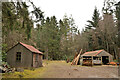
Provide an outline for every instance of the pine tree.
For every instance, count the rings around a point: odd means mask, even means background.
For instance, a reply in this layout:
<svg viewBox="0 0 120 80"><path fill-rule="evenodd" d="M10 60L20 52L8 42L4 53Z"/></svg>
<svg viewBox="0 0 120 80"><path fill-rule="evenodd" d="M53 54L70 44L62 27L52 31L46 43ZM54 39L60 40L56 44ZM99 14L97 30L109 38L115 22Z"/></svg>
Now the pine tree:
<svg viewBox="0 0 120 80"><path fill-rule="evenodd" d="M94 12L92 17L92 21L88 20L87 23L88 21L89 25L88 24L86 28L91 29L91 28L95 28L95 30L98 26L98 23L100 19L100 18L99 14L100 16L99 12L95 6Z"/></svg>
<svg viewBox="0 0 120 80"><path fill-rule="evenodd" d="M88 37L89 43L88 41L89 45L89 50L94 50L98 49L97 45L98 46L97 42L98 44L98 36L96 35L97 31L98 26L99 27L98 23L99 23L100 18L99 14L100 16L99 12L95 6L94 12L92 18L92 20L90 20L86 21L90 24L88 26L87 24L86 31L89 36ZM95 43L96 43L96 44L95 45Z"/></svg>

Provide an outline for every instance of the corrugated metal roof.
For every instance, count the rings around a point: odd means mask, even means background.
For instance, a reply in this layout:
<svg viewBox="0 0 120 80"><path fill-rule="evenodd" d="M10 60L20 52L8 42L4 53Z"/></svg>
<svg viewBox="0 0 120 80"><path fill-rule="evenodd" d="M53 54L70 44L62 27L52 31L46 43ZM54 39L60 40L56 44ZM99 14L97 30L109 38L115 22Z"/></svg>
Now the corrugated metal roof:
<svg viewBox="0 0 120 80"><path fill-rule="evenodd" d="M43 53L38 50L32 46L25 44L21 42L19 42L19 43L28 49L32 52L43 54Z"/></svg>
<svg viewBox="0 0 120 80"><path fill-rule="evenodd" d="M96 56L101 52L105 50L97 50L95 51L86 52L81 56Z"/></svg>

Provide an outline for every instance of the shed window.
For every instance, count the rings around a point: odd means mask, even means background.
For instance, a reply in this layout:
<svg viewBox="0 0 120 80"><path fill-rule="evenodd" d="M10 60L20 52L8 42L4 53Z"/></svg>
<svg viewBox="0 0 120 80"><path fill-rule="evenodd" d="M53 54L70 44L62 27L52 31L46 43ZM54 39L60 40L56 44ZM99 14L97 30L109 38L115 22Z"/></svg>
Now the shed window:
<svg viewBox="0 0 120 80"><path fill-rule="evenodd" d="M21 61L21 52L17 52L16 57L16 61Z"/></svg>

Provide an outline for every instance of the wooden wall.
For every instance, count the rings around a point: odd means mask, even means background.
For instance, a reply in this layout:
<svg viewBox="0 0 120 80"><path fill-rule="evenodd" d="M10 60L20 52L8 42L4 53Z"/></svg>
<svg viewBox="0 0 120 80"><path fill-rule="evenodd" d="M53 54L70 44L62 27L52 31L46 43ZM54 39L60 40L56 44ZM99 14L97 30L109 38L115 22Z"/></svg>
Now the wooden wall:
<svg viewBox="0 0 120 80"><path fill-rule="evenodd" d="M20 44L17 45L11 49L7 52L7 60L8 64L12 67L31 67L32 65L32 52L27 49ZM20 62L16 61L16 52L21 52L21 61Z"/></svg>
<svg viewBox="0 0 120 80"><path fill-rule="evenodd" d="M109 62L112 62L113 60L113 56L109 53L105 51L103 51L99 54L97 55L100 56L109 56Z"/></svg>
<svg viewBox="0 0 120 80"><path fill-rule="evenodd" d="M41 67L42 65L42 55L34 53L33 54L33 67Z"/></svg>

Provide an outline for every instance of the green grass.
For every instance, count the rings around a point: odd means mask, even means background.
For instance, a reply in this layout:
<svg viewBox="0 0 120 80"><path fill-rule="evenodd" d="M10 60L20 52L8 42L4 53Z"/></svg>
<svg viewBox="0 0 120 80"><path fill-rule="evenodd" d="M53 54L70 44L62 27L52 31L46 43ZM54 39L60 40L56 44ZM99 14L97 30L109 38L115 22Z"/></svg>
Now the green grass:
<svg viewBox="0 0 120 80"><path fill-rule="evenodd" d="M24 69L24 72L18 72L10 73L6 73L2 74L2 77L5 78L36 78L42 76L42 73L47 69L44 67L39 67L41 68L37 68L33 70L29 69Z"/></svg>
<svg viewBox="0 0 120 80"><path fill-rule="evenodd" d="M40 78L46 69L46 67L44 67L45 66L46 66L51 62L53 61L44 60L43 62L43 66L44 65L43 67L36 68L34 68L24 69L24 72L20 72L8 73L3 73L2 76L4 78Z"/></svg>

